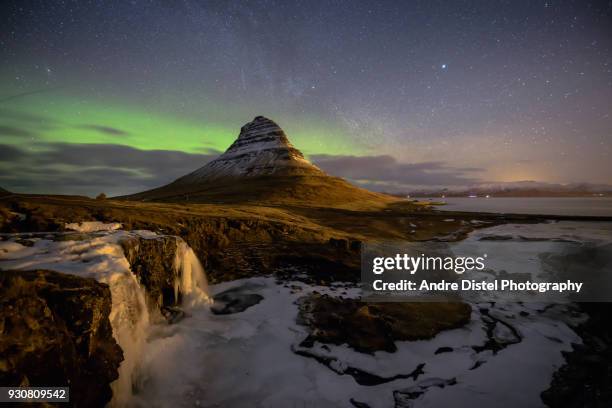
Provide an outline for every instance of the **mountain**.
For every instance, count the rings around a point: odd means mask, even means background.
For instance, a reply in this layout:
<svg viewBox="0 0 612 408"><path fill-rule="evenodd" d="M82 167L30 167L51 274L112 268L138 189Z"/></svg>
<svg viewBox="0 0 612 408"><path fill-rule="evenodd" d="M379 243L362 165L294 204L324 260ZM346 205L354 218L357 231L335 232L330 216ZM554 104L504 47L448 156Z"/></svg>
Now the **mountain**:
<svg viewBox="0 0 612 408"><path fill-rule="evenodd" d="M6 190L1 187L0 188L0 196L1 196L12 194L7 190Z"/></svg>
<svg viewBox="0 0 612 408"><path fill-rule="evenodd" d="M580 183L559 184L534 181L526 180L528 181L505 182L495 183L481 183L476 185L453 190L449 189L427 190L413 191L408 194L414 197L438 197L442 196L451 197L463 197L471 195L483 196L487 195L499 197L577 197L600 196L612 196L612 186L604 184Z"/></svg>
<svg viewBox="0 0 612 408"><path fill-rule="evenodd" d="M322 171L304 158L303 154L290 143L284 132L275 122L262 116L258 116L252 121L243 126L237 139L221 156L195 171L176 180L173 184L180 185L189 185L226 178L269 176L323 175Z"/></svg>
<svg viewBox="0 0 612 408"><path fill-rule="evenodd" d="M303 154L291 144L284 131L273 121L262 116L258 116L242 127L239 136L225 152L213 161L167 185L148 191L119 198L146 201L199 202L291 204L318 206L345 206L386 204L398 199L382 194L371 192L355 186L340 178L330 176L304 158Z"/></svg>

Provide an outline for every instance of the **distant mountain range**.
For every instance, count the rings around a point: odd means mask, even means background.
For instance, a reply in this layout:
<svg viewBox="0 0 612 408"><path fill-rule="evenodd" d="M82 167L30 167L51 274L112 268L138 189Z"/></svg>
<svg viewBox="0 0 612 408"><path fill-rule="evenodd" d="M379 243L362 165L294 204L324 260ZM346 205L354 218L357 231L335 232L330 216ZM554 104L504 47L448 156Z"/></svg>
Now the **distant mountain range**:
<svg viewBox="0 0 612 408"><path fill-rule="evenodd" d="M316 206L354 205L359 204L386 204L396 200L391 196L366 190L353 185L343 179L329 175L304 158L303 154L291 144L284 131L273 121L262 116L258 116L242 127L239 136L225 152L213 161L167 185L143 192L118 198L143 201L197 202L218 203L261 203L294 204Z"/></svg>
<svg viewBox="0 0 612 408"><path fill-rule="evenodd" d="M457 197L480 196L515 197L576 197L599 196L612 196L612 186L603 184L582 183L560 184L549 183L533 181L519 181L517 182L493 183L485 183L462 189L437 189L427 190L425 189L407 192L405 195L409 195L413 197Z"/></svg>

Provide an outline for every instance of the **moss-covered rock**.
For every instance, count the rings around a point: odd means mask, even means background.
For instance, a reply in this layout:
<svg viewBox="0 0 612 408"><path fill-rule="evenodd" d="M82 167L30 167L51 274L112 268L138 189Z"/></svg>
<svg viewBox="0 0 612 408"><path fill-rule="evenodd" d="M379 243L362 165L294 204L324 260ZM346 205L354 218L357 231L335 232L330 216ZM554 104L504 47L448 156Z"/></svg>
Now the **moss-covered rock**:
<svg viewBox="0 0 612 408"><path fill-rule="evenodd" d="M405 302L401 303L364 303L357 299L336 298L327 295L313 294L299 299L299 311L298 322L310 328L310 335L301 345L307 346L315 341L339 345L346 344L360 352L371 353L381 350L392 352L396 351L395 341L401 341L430 339L441 331L461 327L469 322L472 308L464 303Z"/></svg>

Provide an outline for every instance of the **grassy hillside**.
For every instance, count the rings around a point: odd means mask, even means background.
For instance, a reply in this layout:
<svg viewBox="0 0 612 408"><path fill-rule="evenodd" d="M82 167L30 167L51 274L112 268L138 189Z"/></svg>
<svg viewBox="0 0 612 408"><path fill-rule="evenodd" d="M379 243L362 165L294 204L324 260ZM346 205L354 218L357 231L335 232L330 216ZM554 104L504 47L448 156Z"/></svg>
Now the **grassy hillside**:
<svg viewBox="0 0 612 408"><path fill-rule="evenodd" d="M135 201L148 201L190 203L232 204L281 205L296 205L316 207L329 207L355 209L376 208L381 208L401 199L387 195L373 192L354 186L340 178L323 175L309 175L305 176L281 176L228 178L200 184L183 185L174 183L159 188L128 196L117 198Z"/></svg>

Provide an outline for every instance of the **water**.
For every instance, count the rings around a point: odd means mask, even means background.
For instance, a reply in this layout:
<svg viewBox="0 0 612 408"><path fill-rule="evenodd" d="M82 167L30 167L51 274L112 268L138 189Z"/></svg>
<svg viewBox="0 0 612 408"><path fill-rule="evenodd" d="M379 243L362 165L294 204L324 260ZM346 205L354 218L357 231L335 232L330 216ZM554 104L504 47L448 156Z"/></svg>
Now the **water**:
<svg viewBox="0 0 612 408"><path fill-rule="evenodd" d="M118 380L113 384L113 391L114 395L110 405L116 407L133 406L135 398L134 391L145 377L149 376L147 368L142 365L147 356L151 355L155 346L150 339L159 328L168 325L165 321L149 324L149 312L145 308L140 315L134 316L136 322L146 318L146 325L142 325L131 331L132 336L131 341L120 342L114 325L113 330L116 339L124 352L125 359L120 367ZM175 299L181 299L181 307L190 314L199 310L209 310L204 307L211 303L211 299L208 294L208 288L207 279L203 268L199 260L190 246L180 238L177 238L177 244L174 267L178 271L177 278L174 283ZM113 311L115 307L115 293L111 286L111 295L113 299ZM137 283L139 292L144 293L144 288ZM136 277L130 272L130 276L137 282Z"/></svg>
<svg viewBox="0 0 612 408"><path fill-rule="evenodd" d="M179 299L179 293L181 294L183 307L190 308L200 305L210 304L211 300L208 294L208 282L203 268L199 260L190 246L181 239L178 239L175 263L175 267L179 272L178 276L181 277L174 283L175 291L175 299Z"/></svg>
<svg viewBox="0 0 612 408"><path fill-rule="evenodd" d="M444 202L447 204L436 208L443 210L456 211L533 214L561 215L578 216L612 216L612 197L498 197L486 198L482 197L476 198L451 197L443 199L435 198L430 199L433 201Z"/></svg>
<svg viewBox="0 0 612 408"><path fill-rule="evenodd" d="M145 344L145 335L148 331L150 326L150 316L146 305L144 288L140 285L134 275L128 272L114 275L109 282L112 302L111 311L109 318L113 332L113 336L123 351L124 358L119 367L119 378L110 385L113 390L112 406L123 406L131 397L132 379L142 359L142 354Z"/></svg>

